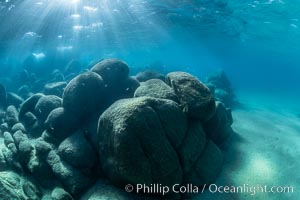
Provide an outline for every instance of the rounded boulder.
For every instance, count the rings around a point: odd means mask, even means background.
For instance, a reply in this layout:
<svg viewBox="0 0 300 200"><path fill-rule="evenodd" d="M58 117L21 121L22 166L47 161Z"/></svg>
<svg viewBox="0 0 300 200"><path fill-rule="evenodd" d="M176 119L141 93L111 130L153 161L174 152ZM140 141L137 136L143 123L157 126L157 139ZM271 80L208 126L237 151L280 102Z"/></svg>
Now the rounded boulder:
<svg viewBox="0 0 300 200"><path fill-rule="evenodd" d="M214 98L209 89L198 79L190 74L183 72L172 72L166 75L166 80L167 84L172 87L174 91L178 98L182 108L189 118L195 119L203 121L206 121L211 118L215 111L215 103Z"/></svg>
<svg viewBox="0 0 300 200"><path fill-rule="evenodd" d="M170 186L176 183L181 183L183 176L179 160L176 151L180 146L186 131L186 119L183 113L177 104L173 101L146 97L119 100L107 109L100 117L98 125L98 138L100 161L104 171L110 179L116 184L121 185L130 183L134 184L141 183L149 184L154 183L159 183Z"/></svg>
<svg viewBox="0 0 300 200"><path fill-rule="evenodd" d="M66 87L63 94L63 106L65 111L75 116L81 120L85 120L88 116L101 108L102 104L102 99L104 87L103 81L100 75L96 73L92 72L86 72L79 75L70 81Z"/></svg>

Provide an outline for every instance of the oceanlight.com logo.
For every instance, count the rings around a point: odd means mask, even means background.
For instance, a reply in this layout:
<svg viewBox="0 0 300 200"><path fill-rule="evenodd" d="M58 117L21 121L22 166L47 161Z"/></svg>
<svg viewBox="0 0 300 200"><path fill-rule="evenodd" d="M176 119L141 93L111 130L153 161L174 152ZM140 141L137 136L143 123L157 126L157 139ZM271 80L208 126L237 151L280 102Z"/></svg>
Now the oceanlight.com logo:
<svg viewBox="0 0 300 200"><path fill-rule="evenodd" d="M125 187L125 191L130 193L133 192L139 194L154 194L165 195L169 193L193 194L204 193L206 191L211 193L232 194L245 193L251 195L255 195L259 193L294 193L294 186L276 186L258 185L252 186L254 185L245 184L238 186L224 186L213 184L205 184L201 187L191 184L182 185L178 184L174 184L173 186L168 186L160 184L152 184L148 185L144 184L139 184L133 185L128 183Z"/></svg>

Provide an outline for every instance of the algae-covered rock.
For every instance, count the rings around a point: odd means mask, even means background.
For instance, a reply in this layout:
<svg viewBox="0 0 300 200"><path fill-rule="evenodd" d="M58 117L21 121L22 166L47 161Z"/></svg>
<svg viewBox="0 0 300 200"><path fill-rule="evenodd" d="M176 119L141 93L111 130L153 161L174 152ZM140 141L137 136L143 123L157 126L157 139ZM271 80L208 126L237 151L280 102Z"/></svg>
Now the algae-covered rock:
<svg viewBox="0 0 300 200"><path fill-rule="evenodd" d="M41 199L41 193L38 187L32 182L28 179L17 174L11 171L2 171L4 172L0 172L0 199L3 200L33 200L37 200Z"/></svg>
<svg viewBox="0 0 300 200"><path fill-rule="evenodd" d="M52 200L73 200L73 197L67 192L62 188L58 187L57 187L51 192L51 196Z"/></svg>
<svg viewBox="0 0 300 200"><path fill-rule="evenodd" d="M83 192L86 189L93 183L92 179L82 174L80 171L66 163L66 162L60 159L59 155L54 151L50 151L47 158L47 162L51 167L54 174L57 178L63 185L66 190L71 194L75 196L77 196Z"/></svg>
<svg viewBox="0 0 300 200"><path fill-rule="evenodd" d="M99 152L101 163L104 171L107 175L115 184L138 183L144 183L148 184L155 183L159 183L170 186L176 183L181 183L182 179L182 172L179 160L175 149L179 147L186 130L186 120L184 115L176 103L169 100L158 99L146 97L120 100L116 102L105 111L100 117L98 126Z"/></svg>
<svg viewBox="0 0 300 200"><path fill-rule="evenodd" d="M9 127L11 127L19 121L18 116L19 114L15 106L11 105L7 107L6 112L6 121Z"/></svg>
<svg viewBox="0 0 300 200"><path fill-rule="evenodd" d="M171 86L174 90L184 111L190 118L197 119L202 121L206 121L211 118L215 111L215 105L214 98L209 89L199 80L195 77L187 73L183 72L172 72L166 75L166 80L167 84Z"/></svg>
<svg viewBox="0 0 300 200"><path fill-rule="evenodd" d="M16 123L16 125L15 123L11 129L12 132L14 133L19 130L23 132L26 132L26 129L22 123Z"/></svg>
<svg viewBox="0 0 300 200"><path fill-rule="evenodd" d="M173 89L160 79L152 79L142 83L136 90L134 96L137 97L147 96L150 97L166 99L172 100L176 102L178 102L177 96L176 95Z"/></svg>

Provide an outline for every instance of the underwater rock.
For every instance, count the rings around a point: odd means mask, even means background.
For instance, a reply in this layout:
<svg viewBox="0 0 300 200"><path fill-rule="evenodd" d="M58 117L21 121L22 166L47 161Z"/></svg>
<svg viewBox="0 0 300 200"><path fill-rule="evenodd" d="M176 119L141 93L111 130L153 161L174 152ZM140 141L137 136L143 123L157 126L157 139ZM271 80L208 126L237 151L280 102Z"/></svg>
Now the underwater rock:
<svg viewBox="0 0 300 200"><path fill-rule="evenodd" d="M99 74L103 79L104 84L106 92L105 101L105 107L109 106L114 102L119 99L126 98L132 98L136 89L139 85L139 83L135 78L131 77L129 77L129 68L127 64L120 60L116 59L106 59L101 61L92 67L92 71Z"/></svg>
<svg viewBox="0 0 300 200"><path fill-rule="evenodd" d="M202 121L206 121L211 118L215 111L215 105L214 98L209 89L200 81L195 77L187 73L183 72L172 72L166 75L166 80L167 84L173 88L185 113L187 114L189 118L197 119Z"/></svg>
<svg viewBox="0 0 300 200"><path fill-rule="evenodd" d="M123 87L120 91L120 93L116 100L115 98L113 101L124 98L133 98L134 96L134 94L136 90L140 85L140 83L133 77L129 77L125 82Z"/></svg>
<svg viewBox="0 0 300 200"><path fill-rule="evenodd" d="M19 117L20 121L24 121L24 117L27 112L35 113L34 112L36 104L40 98L44 96L42 93L38 93L36 94L35 94L25 100L22 104L20 108L19 115Z"/></svg>
<svg viewBox="0 0 300 200"><path fill-rule="evenodd" d="M9 127L11 127L19 121L18 116L19 114L15 106L11 105L7 107L6 112L6 121Z"/></svg>
<svg viewBox="0 0 300 200"><path fill-rule="evenodd" d="M207 135L208 138L218 145L222 144L227 138L229 138L233 131L232 131L231 127L230 127L233 121L232 119L231 110L229 109L227 110L224 105L224 104L220 102L216 102L216 111L212 118L203 124L203 126L204 130Z"/></svg>
<svg viewBox="0 0 300 200"><path fill-rule="evenodd" d="M182 169L185 175L189 173L193 170L193 166L194 166L205 147L206 141L206 136L202 128L202 126L200 122L194 121L190 121L188 125L188 129L179 150L177 152L182 165ZM205 174L202 175L205 176Z"/></svg>
<svg viewBox="0 0 300 200"><path fill-rule="evenodd" d="M6 123L2 123L0 126L0 131L1 135L6 131L10 130L9 129L8 124Z"/></svg>
<svg viewBox="0 0 300 200"><path fill-rule="evenodd" d="M28 140L28 139L27 135L22 132L21 130L17 130L17 131L13 133L13 138L16 145L17 146L19 146L19 144L21 141Z"/></svg>
<svg viewBox="0 0 300 200"><path fill-rule="evenodd" d="M0 149L2 152L3 156L5 160L5 169L14 169L18 171L19 169L19 167L15 160L15 156L11 150L6 147Z"/></svg>
<svg viewBox="0 0 300 200"><path fill-rule="evenodd" d="M31 112L27 112L22 119L22 121L26 129L30 129L37 121L37 119L35 115Z"/></svg>
<svg viewBox="0 0 300 200"><path fill-rule="evenodd" d="M63 92L66 86L67 86L67 82L55 82L51 83L47 83L44 88L44 93L47 95L55 95L59 97L62 97Z"/></svg>
<svg viewBox="0 0 300 200"><path fill-rule="evenodd" d="M209 75L206 80L206 85L210 86L215 88L214 95L216 99L222 102L226 105L229 106L233 106L236 102L234 93L232 89L231 84L227 76L223 70L219 70Z"/></svg>
<svg viewBox="0 0 300 200"><path fill-rule="evenodd" d="M97 143L98 138L97 133L97 129L99 117L99 115L94 115L90 120L83 125L82 130L84 131L87 141L91 144L94 149L98 149L98 141Z"/></svg>
<svg viewBox="0 0 300 200"><path fill-rule="evenodd" d="M214 95L215 99L220 101L226 104L226 105L230 105L230 103L232 100L232 98L228 92L222 89L217 88L215 91Z"/></svg>
<svg viewBox="0 0 300 200"><path fill-rule="evenodd" d="M116 59L105 59L93 66L91 70L92 71L100 75L103 79L105 85L107 85L107 87L110 91L110 89L119 88L120 84L122 84L128 78L129 74L129 68L127 64L120 60Z"/></svg>
<svg viewBox="0 0 300 200"><path fill-rule="evenodd" d="M59 140L63 140L69 136L77 129L80 124L75 116L71 113L67 113L64 108L60 107L51 111L47 118L45 122L45 126L48 133L54 137Z"/></svg>
<svg viewBox="0 0 300 200"><path fill-rule="evenodd" d="M85 176L79 171L65 162L65 161L61 160L59 156L54 150L50 151L48 155L47 162L51 167L54 174L60 181L63 185L66 190L71 194L75 196L77 196L80 194L91 185L93 184L93 181L89 178Z"/></svg>
<svg viewBox="0 0 300 200"><path fill-rule="evenodd" d="M3 171L7 169L8 168L5 157L1 149L0 150L0 171Z"/></svg>
<svg viewBox="0 0 300 200"><path fill-rule="evenodd" d="M21 141L20 142L18 147L19 151L19 157L20 161L23 165L27 165L29 163L31 156L31 154L34 149L33 145L30 140L26 139Z"/></svg>
<svg viewBox="0 0 300 200"><path fill-rule="evenodd" d="M184 115L177 104L173 101L146 97L139 97L139 98L119 100L109 107L100 117L98 126L99 150L100 160L103 170L114 183L119 185L131 183L143 183L148 184L155 183L159 183L170 186L176 183L181 183L182 179L182 172L179 160L175 149L179 147L186 131L186 120Z"/></svg>
<svg viewBox="0 0 300 200"><path fill-rule="evenodd" d="M231 84L227 76L224 71L225 70L219 70L213 73L208 76L206 82L211 84L215 85L216 88L224 88L226 90L231 89Z"/></svg>
<svg viewBox="0 0 300 200"><path fill-rule="evenodd" d="M60 97L53 95L48 95L40 98L39 99L35 106L35 112L34 112L36 116L39 120L39 121L44 122L48 116L51 111L56 108L61 107L62 103L62 99Z"/></svg>
<svg viewBox="0 0 300 200"><path fill-rule="evenodd" d="M67 138L59 145L58 150L58 155L65 161L69 164L78 169L89 169L93 167L96 163L97 156L92 147L86 139L84 133L81 131L77 131L77 132L73 134Z"/></svg>
<svg viewBox="0 0 300 200"><path fill-rule="evenodd" d="M205 84L209 89L210 90L212 95L216 94L215 93L215 89L216 89L215 85L214 85L210 83L205 83Z"/></svg>
<svg viewBox="0 0 300 200"><path fill-rule="evenodd" d="M31 91L28 85L24 85L20 87L17 92L19 96L20 95L22 98L27 99L29 96L30 98L30 91Z"/></svg>
<svg viewBox="0 0 300 200"><path fill-rule="evenodd" d="M7 98L6 87L5 89L4 85L0 84L0 108L2 108L6 107L7 103Z"/></svg>
<svg viewBox="0 0 300 200"><path fill-rule="evenodd" d="M104 87L103 81L101 77L97 73L91 72L88 72L81 74L76 77L70 81L64 91L63 96L63 106L65 111L77 117L81 121L87 120L87 117L94 113L98 111L102 108Z"/></svg>
<svg viewBox="0 0 300 200"><path fill-rule="evenodd" d="M56 187L56 189L55 187L51 193L51 197L52 199L50 200L73 200L72 196L62 188L58 187Z"/></svg>
<svg viewBox="0 0 300 200"><path fill-rule="evenodd" d="M24 101L23 98L22 98L16 94L11 92L10 92L8 93L7 94L7 105L13 105L17 108L21 107L20 106L23 102Z"/></svg>
<svg viewBox="0 0 300 200"><path fill-rule="evenodd" d="M40 200L41 198L41 193L38 187L33 182L28 179L17 174L11 171L3 171L5 172L0 172L0 199L3 200L14 200L12 199L21 200L28 200L26 199L35 200Z"/></svg>
<svg viewBox="0 0 300 200"><path fill-rule="evenodd" d="M35 123L28 127L26 127L26 129L27 131L28 129L27 134L30 136L34 138L40 137L45 128L43 123L39 121L36 121Z"/></svg>
<svg viewBox="0 0 300 200"><path fill-rule="evenodd" d="M159 79L151 79L149 80L144 82L139 86L135 92L134 97L140 97L145 96L157 98L173 100L173 101L178 102L178 99L172 88L168 86L165 82Z"/></svg>
<svg viewBox="0 0 300 200"><path fill-rule="evenodd" d="M52 146L48 143L44 141L40 138L34 140L32 140L34 151L30 154L30 158L27 164L27 168L30 173L36 178L41 185L48 185L48 182L55 179L52 169L48 164L47 161L48 153L52 150Z"/></svg>
<svg viewBox="0 0 300 200"><path fill-rule="evenodd" d="M214 143L209 140L206 143L203 151L197 159L196 164L194 164L193 168L190 172L184 179L184 183L193 183L198 186L201 186L205 184L209 184L214 183L216 179L222 168L223 162L223 155L221 151Z"/></svg>
<svg viewBox="0 0 300 200"><path fill-rule="evenodd" d="M14 124L12 128L11 129L12 132L14 133L19 130L23 132L26 132L26 129L23 124L19 122L19 123Z"/></svg>
<svg viewBox="0 0 300 200"><path fill-rule="evenodd" d="M4 132L3 136L4 142L4 143L7 147L9 144L14 144L14 140L12 136L9 132Z"/></svg>
<svg viewBox="0 0 300 200"><path fill-rule="evenodd" d="M140 82L144 82L151 79L159 79L163 81L165 80L165 79L164 75L157 71L149 70L145 70L147 71L140 72L136 75L136 79Z"/></svg>

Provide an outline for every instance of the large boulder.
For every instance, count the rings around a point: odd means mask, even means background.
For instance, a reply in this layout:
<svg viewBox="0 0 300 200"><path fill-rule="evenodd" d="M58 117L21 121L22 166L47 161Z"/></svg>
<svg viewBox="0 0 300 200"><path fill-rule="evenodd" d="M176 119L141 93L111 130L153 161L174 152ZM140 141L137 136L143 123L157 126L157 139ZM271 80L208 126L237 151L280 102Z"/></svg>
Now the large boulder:
<svg viewBox="0 0 300 200"><path fill-rule="evenodd" d="M119 84L124 82L128 77L129 73L129 68L127 64L120 60L116 59L105 59L93 66L91 70L92 71L100 75L103 79L108 88L112 89L114 88L118 88Z"/></svg>
<svg viewBox="0 0 300 200"><path fill-rule="evenodd" d="M99 154L103 170L114 183L121 185L131 183L135 184L140 183L150 184L153 183L159 183L170 186L176 183L181 183L183 176L180 164L176 151L179 148L186 131L186 119L183 113L177 104L173 101L146 97L139 97L141 98L127 99L117 101L104 112L99 119L98 130Z"/></svg>
<svg viewBox="0 0 300 200"><path fill-rule="evenodd" d="M2 171L4 172L0 172L0 199L3 200L26 200L28 199L33 200L37 200L41 199L41 193L38 187L31 181L30 180L15 173L10 171Z"/></svg>
<svg viewBox="0 0 300 200"><path fill-rule="evenodd" d="M226 139L230 137L230 136L233 132L231 125L233 123L231 111L230 109L226 109L223 103L219 102L216 102L216 111L212 118L203 124L204 125L203 127L208 138L209 138L215 143L220 146Z"/></svg>
<svg viewBox="0 0 300 200"><path fill-rule="evenodd" d="M195 119L203 121L206 121L211 118L215 111L215 103L214 98L209 89L199 80L195 77L190 74L183 72L172 72L166 75L166 80L167 84L173 88L185 113L186 113L189 118Z"/></svg>
<svg viewBox="0 0 300 200"><path fill-rule="evenodd" d="M71 80L65 89L63 95L63 106L65 111L77 117L80 121L84 121L89 116L93 113L97 112L102 108L103 98L104 85L101 76L96 73L92 72L87 72L82 74L81 74Z"/></svg>
<svg viewBox="0 0 300 200"><path fill-rule="evenodd" d="M177 96L176 95L173 89L169 86L163 81L159 79L151 79L147 81L142 83L141 83L140 87L137 88L135 92L134 97L140 97L145 96L157 98L173 100L173 101L178 102Z"/></svg>
<svg viewBox="0 0 300 200"><path fill-rule="evenodd" d="M171 100L161 99L149 97L136 97L138 98L120 100L111 105L100 117L98 125L98 137L100 161L103 170L109 179L116 185L123 186L129 183L134 185L140 183L151 184L156 183L169 186L186 183L199 184L210 183L214 182L221 169L223 156L220 150L214 143L207 139L207 137L202 127L202 122L198 120L191 120L187 121L186 117L180 108L178 104Z"/></svg>
<svg viewBox="0 0 300 200"><path fill-rule="evenodd" d="M103 79L105 88L107 92L106 95L106 99L105 106L108 107L114 102L119 99L125 98L129 98L133 97L135 90L139 85L139 83L135 78L131 77L129 77L129 69L128 65L124 62L120 60L116 59L105 59L94 65L91 70L92 71L100 75Z"/></svg>

